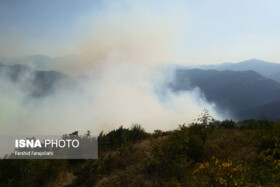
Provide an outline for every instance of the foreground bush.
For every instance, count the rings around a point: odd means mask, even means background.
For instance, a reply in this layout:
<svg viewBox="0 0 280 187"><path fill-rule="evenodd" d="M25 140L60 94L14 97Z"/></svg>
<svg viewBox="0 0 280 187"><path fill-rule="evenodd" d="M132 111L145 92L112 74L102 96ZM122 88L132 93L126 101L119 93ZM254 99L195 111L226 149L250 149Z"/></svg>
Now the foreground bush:
<svg viewBox="0 0 280 187"><path fill-rule="evenodd" d="M251 120L236 122L230 120L218 121L203 115L201 119L189 125L180 125L178 129L167 132L157 130L153 133L148 133L139 125L135 125L130 128L121 127L106 134L100 132L99 139L99 159L93 160L0 160L0 186L54 186L59 183L58 181L69 173L73 175L72 180L66 185L71 186L279 186L280 182L280 122L274 122L263 120L259 121Z"/></svg>

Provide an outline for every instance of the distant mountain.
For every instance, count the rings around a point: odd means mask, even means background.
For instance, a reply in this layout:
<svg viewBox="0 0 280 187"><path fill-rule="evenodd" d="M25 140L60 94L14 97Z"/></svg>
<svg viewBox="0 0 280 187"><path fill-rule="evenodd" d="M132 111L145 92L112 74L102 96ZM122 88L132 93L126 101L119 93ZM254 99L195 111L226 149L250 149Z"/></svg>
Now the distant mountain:
<svg viewBox="0 0 280 187"><path fill-rule="evenodd" d="M269 77L272 79L279 82L280 84L280 70L279 72L272 75Z"/></svg>
<svg viewBox="0 0 280 187"><path fill-rule="evenodd" d="M50 57L43 55L32 55L28 56L12 58L5 58L1 57L0 59L0 63L7 65L14 65L19 64L28 66L37 70L47 70L52 63L53 63L54 59Z"/></svg>
<svg viewBox="0 0 280 187"><path fill-rule="evenodd" d="M268 79L253 71L230 71L228 70L224 71L212 70L190 69L176 69L176 78L171 86L174 91L188 90L195 87L199 87L208 101L216 103L219 110L225 114L230 113L233 118L238 120L248 118L246 117L255 118L267 117L270 119L280 119L280 113L276 113L272 116L271 110L279 111L280 106L273 103L280 101L280 85L278 82ZM269 106L273 106L268 110L265 109ZM252 109L256 110L254 113Z"/></svg>
<svg viewBox="0 0 280 187"><path fill-rule="evenodd" d="M65 56L53 58L45 55L31 55L29 56L16 57L10 58L6 58L0 57L0 63L4 64L5 65L16 65L18 64L25 65L36 70L44 71L48 71L55 70L66 73L64 67L70 64L74 63L78 61L78 56L72 55Z"/></svg>
<svg viewBox="0 0 280 187"><path fill-rule="evenodd" d="M280 108L280 100L276 100L256 107L250 108L244 111L238 112L238 114L237 114L240 118L241 119L249 119L258 117L260 119L267 119L275 121L279 120Z"/></svg>
<svg viewBox="0 0 280 187"><path fill-rule="evenodd" d="M267 62L260 60L256 59L253 59L245 61L238 63L226 63L215 65L210 65L192 66L192 68L206 69L204 70L210 69L223 70L240 71L244 71L251 70L256 72L262 75L267 78L280 82L280 65L279 63L275 63Z"/></svg>
<svg viewBox="0 0 280 187"><path fill-rule="evenodd" d="M40 97L52 93L57 85L62 83L65 84L70 84L71 80L71 78L64 74L56 71L37 71L27 66L23 65L15 64L17 65L8 65L0 64L0 78L5 80L10 81L13 83L17 83L22 87L20 88L24 89L29 92L30 95L36 97Z"/></svg>

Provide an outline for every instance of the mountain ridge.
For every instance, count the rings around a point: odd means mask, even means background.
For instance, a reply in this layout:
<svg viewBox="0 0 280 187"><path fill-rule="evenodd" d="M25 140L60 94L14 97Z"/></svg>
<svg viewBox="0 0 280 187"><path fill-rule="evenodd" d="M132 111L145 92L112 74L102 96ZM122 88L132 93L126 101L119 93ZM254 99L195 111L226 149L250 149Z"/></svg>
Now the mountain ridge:
<svg viewBox="0 0 280 187"><path fill-rule="evenodd" d="M280 65L279 63L271 62L267 62L262 60L256 59L251 59L247 60L237 63L226 62L221 64L201 65L190 66L186 66L186 68L190 69L197 68L207 70L213 69L218 70L224 70L241 71L252 70L262 75L267 78L271 79L275 81L280 82Z"/></svg>
<svg viewBox="0 0 280 187"><path fill-rule="evenodd" d="M171 87L175 92L185 90L190 90L198 86L204 94L207 100L216 104L219 111L225 114L229 112L234 119L238 120L245 119L242 117L247 115L240 114L240 112L249 110L251 108L253 109L260 106L273 101L280 100L280 84L277 82L266 78L259 74L255 72L250 70L246 71L233 71L227 70L223 71L215 70L187 69L177 69L175 79ZM280 114L278 114L272 118L275 119L280 119ZM257 119L261 116L255 115L252 117ZM268 116L268 111L262 115ZM275 111L280 107L276 106Z"/></svg>
<svg viewBox="0 0 280 187"><path fill-rule="evenodd" d="M65 84L65 83L69 84L69 80L71 83L71 78L65 74L62 73L57 71L38 71L33 69L28 66L19 64L11 65L5 65L0 63L0 73L1 77L4 77L6 81L11 81L11 83L15 83L24 81L24 87L28 87L30 89L27 89L30 95L36 97L40 97L45 96L53 92L56 86L61 83Z"/></svg>

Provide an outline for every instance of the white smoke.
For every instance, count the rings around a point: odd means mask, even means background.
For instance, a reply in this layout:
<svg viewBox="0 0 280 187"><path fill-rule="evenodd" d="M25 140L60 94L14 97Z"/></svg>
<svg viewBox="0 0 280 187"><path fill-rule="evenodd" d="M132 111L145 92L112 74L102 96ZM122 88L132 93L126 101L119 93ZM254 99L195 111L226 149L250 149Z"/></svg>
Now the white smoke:
<svg viewBox="0 0 280 187"><path fill-rule="evenodd" d="M86 79L80 80L73 90L67 89L63 89L63 84L56 88L55 92L39 98L30 96L28 89L30 86L30 78L25 78L16 84L7 79L1 78L1 95L0 99L1 109L0 121L1 125L1 133L6 134L60 134L77 130L84 132L90 129L95 135L103 130L107 131L120 126L129 126L134 123L139 123L148 131L152 131L156 129L168 130L176 128L178 124L187 123L193 121L201 113L204 108L208 110L215 118L219 118L214 109L214 105L207 103L198 89L186 92L175 93L169 90L165 85L165 81L166 75L171 75L171 71L163 71L162 68L154 69L150 69L145 66L136 65L119 64L106 69L97 77L89 77Z"/></svg>
<svg viewBox="0 0 280 187"><path fill-rule="evenodd" d="M60 83L53 93L44 97L34 98L27 94L30 86L30 79L26 79L16 84L2 77L0 91L0 115L1 133L6 134L61 134L78 130L82 132L90 129L95 135L103 130L107 131L120 126L129 126L134 123L141 124L148 132L157 129L168 130L176 128L178 124L187 123L192 121L199 116L203 109L207 109L213 117L220 119L214 109L214 105L206 101L198 89L186 92L174 93L165 84L173 78L173 70L166 67L167 62L175 58L177 53L173 48L182 24L178 12L174 13L174 8L161 15L154 15L142 6L138 10L139 1L135 4L128 1L132 11L123 13L114 5L109 15L93 23L91 31L87 39L76 49L81 53L79 57L71 62L57 60L56 63L52 63L49 68L73 75L86 75L86 79L80 79L74 89L70 89ZM171 13L175 20L170 18Z"/></svg>

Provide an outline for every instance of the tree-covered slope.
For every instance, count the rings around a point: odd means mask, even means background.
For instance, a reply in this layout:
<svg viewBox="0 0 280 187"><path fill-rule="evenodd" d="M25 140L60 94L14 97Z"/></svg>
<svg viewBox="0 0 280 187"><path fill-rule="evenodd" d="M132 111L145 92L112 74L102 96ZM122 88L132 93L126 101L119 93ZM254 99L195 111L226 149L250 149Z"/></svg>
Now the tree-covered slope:
<svg viewBox="0 0 280 187"><path fill-rule="evenodd" d="M268 113L272 110L280 111L280 106L272 103L270 110L263 109L261 114L255 113L256 115L247 114L247 110L257 107L266 107L266 104L276 102L280 99L280 83L274 81L270 79L268 79L253 71L223 71L211 70L189 69L188 70L182 69L177 69L175 79L171 86L175 92L177 91L188 90L197 87L203 92L207 100L216 104L221 112L229 112L233 118L238 120L242 119L267 117L269 119L280 119L280 114L275 112L273 116Z"/></svg>
<svg viewBox="0 0 280 187"><path fill-rule="evenodd" d="M186 125L180 125L176 130L165 132L157 130L152 133L147 133L138 125L128 128L121 127L106 134L100 132L99 139L99 153L98 160L0 160L0 186L7 186L111 186L277 186L280 182L280 122L260 121L253 120L240 122L228 121L215 121L205 114L196 122Z"/></svg>
<svg viewBox="0 0 280 187"><path fill-rule="evenodd" d="M8 65L0 64L0 77L1 81L2 81L9 84L14 84L25 91L29 92L30 95L35 97L39 97L44 96L50 93L52 93L58 84L62 83L67 85L68 84L72 81L71 78L64 74L56 71L37 71L27 66L23 65L15 64L17 65Z"/></svg>

